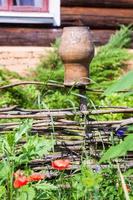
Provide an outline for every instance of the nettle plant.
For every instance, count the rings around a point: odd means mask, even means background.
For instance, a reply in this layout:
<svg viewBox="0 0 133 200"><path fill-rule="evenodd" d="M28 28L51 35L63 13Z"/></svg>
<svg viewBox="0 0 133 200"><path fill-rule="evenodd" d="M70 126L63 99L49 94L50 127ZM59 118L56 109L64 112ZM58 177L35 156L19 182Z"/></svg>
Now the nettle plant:
<svg viewBox="0 0 133 200"><path fill-rule="evenodd" d="M121 126L117 128L116 133L116 134L120 139L124 139L125 140L120 140L120 143L114 146L111 146L104 154L101 159L101 162L109 161L112 159L118 158L118 157L126 155L128 151L133 151L133 143L132 145L133 137L133 119L132 117L127 120L127 122L121 128ZM123 76L108 88L104 93L107 96L112 95L112 93L120 92L121 91L120 95L121 97L126 96L130 97L131 101L133 96L133 90L132 92L133 86L133 71L129 71L126 75ZM125 132L124 130L123 128L125 128Z"/></svg>
<svg viewBox="0 0 133 200"><path fill-rule="evenodd" d="M12 132L9 132L5 135L0 135L0 160L1 158L0 165L0 199L4 199L13 200L13 199L24 200L26 199L31 200L36 198L37 200L38 192L42 191L42 193L47 190L54 190L56 187L52 185L45 182L44 184L45 173L33 173L28 164L32 160L46 155L54 146L55 141L53 139L49 140L44 137L36 135L31 135L30 132L32 125L32 121L24 121L19 127Z"/></svg>
<svg viewBox="0 0 133 200"><path fill-rule="evenodd" d="M123 124L122 124L116 128L116 132L115 134L119 137L120 141L120 143L113 145L106 151L105 151L100 160L100 163L110 162L112 161L117 163L117 166L119 174L121 181L122 187L124 191L126 200L130 199L128 194L128 190L129 190L127 187L126 182L124 179L124 177L121 172L120 169L118 162L118 159L122 157L122 156L126 156L128 152L132 152L133 150L133 118L131 117ZM104 93L106 96L111 95L112 95L112 93L120 92L121 90L120 96L126 96L130 97L131 100L133 96L132 88L133 90L133 78L132 80L133 75L133 71L130 71L124 76L118 80L107 89ZM128 173L128 177L129 176L133 174L133 172L130 168L127 173Z"/></svg>

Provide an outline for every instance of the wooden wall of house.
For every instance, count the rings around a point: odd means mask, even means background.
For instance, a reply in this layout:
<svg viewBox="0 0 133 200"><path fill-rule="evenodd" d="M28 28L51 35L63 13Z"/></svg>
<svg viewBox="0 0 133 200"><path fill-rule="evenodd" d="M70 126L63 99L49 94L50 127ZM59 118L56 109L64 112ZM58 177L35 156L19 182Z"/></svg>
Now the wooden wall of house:
<svg viewBox="0 0 133 200"><path fill-rule="evenodd" d="M126 25L133 24L133 0L61 0L61 27L46 27L42 25L20 25L0 25L0 45L3 46L9 45L7 46L50 46L51 43L55 41L56 38L61 36L62 32L62 28L66 26L88 26L91 30L94 43L97 45L105 44L108 40L111 34L115 32L116 29L119 29L120 25L124 24Z"/></svg>

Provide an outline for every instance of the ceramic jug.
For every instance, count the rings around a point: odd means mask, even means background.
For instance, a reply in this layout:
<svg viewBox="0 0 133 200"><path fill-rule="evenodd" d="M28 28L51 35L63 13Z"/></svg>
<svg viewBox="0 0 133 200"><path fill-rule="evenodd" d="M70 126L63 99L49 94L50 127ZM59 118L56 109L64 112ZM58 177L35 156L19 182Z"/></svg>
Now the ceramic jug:
<svg viewBox="0 0 133 200"><path fill-rule="evenodd" d="M69 86L76 85L80 86L83 85L87 85L89 82L89 78L88 80L89 74L89 65L94 55L94 47L90 33L90 31L88 27L66 27L63 29L63 33L61 38L61 42L59 50L59 54L64 64L65 69L64 78L64 85Z"/></svg>

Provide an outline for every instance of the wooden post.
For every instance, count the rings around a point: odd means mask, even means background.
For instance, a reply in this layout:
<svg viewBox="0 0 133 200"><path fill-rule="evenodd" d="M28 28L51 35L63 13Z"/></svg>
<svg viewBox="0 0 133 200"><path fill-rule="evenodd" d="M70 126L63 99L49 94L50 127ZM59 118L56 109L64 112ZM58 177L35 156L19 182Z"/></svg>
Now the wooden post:
<svg viewBox="0 0 133 200"><path fill-rule="evenodd" d="M68 87L74 87L79 88L80 104L80 111L87 111L87 102L86 91L86 87L89 83L89 78L88 80L89 72L89 65L94 55L94 47L89 29L86 27L68 27L63 29L63 34L61 39L61 43L59 51L59 53L64 63L65 69L64 81L64 85ZM88 134L88 130L87 123L88 120L85 114L81 114L84 119L84 124L85 122L84 129L84 138L85 143L83 144L86 144L86 135Z"/></svg>

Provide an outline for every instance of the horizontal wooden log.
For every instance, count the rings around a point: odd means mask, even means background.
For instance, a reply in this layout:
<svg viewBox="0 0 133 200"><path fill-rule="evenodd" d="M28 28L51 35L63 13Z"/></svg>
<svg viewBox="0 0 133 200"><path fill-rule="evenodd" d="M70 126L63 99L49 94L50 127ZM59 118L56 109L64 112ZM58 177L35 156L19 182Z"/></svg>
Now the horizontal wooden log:
<svg viewBox="0 0 133 200"><path fill-rule="evenodd" d="M115 34L116 30L106 30L108 29L104 30L103 29L101 30L96 29L98 30L93 29L95 30L91 30L92 39L95 45L98 46L106 44L109 40L110 37L114 34ZM133 46L132 43L131 46Z"/></svg>
<svg viewBox="0 0 133 200"><path fill-rule="evenodd" d="M56 38L61 36L62 30L60 29L56 29L44 28L46 29L39 28L33 27L35 28L23 27L8 27L5 26L0 28L0 46L50 46L50 44L54 42Z"/></svg>
<svg viewBox="0 0 133 200"><path fill-rule="evenodd" d="M45 46L50 46L56 39L57 38L61 37L62 33L62 29L61 28L57 29L53 29L47 28L49 29L41 29L33 27L31 28L24 27L26 28L16 27L4 27L0 28L0 46ZM91 30L92 39L95 45L97 46L102 45L107 43L111 35L115 33L116 30L110 30L104 29L106 30L100 29L95 29ZM133 42L132 42L130 47L133 48Z"/></svg>
<svg viewBox="0 0 133 200"><path fill-rule="evenodd" d="M126 8L133 8L133 0L61 0L61 5L64 6L86 6L84 7L88 6L101 7L111 7Z"/></svg>
<svg viewBox="0 0 133 200"><path fill-rule="evenodd" d="M118 27L122 24L128 25L133 23L133 13L132 9L126 9L108 8L97 8L79 7L62 7L61 10L61 24L63 27L66 26L88 26L92 28L114 28Z"/></svg>
<svg viewBox="0 0 133 200"><path fill-rule="evenodd" d="M0 28L0 46L50 46L50 44L54 42L56 38L61 37L62 33L62 29L46 29L32 28L10 27L2 27L4 28ZM96 45L102 45L106 43L110 37L115 31L111 30L92 30L92 37L95 44Z"/></svg>

